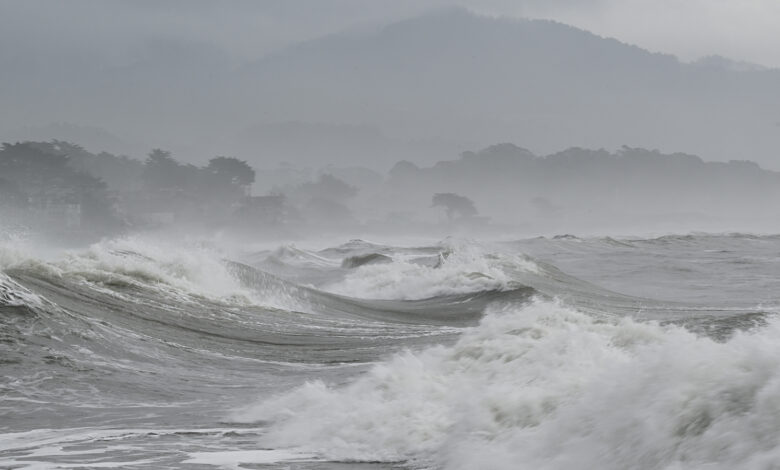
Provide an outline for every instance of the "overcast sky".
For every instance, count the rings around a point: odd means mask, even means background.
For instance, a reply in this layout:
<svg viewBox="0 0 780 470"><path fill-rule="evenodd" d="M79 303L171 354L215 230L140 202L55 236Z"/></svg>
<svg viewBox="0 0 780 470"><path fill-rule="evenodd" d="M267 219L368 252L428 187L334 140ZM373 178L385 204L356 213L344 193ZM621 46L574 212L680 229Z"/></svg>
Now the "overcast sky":
<svg viewBox="0 0 780 470"><path fill-rule="evenodd" d="M548 18L578 26L604 36L610 36L654 51L672 53L684 60L694 60L703 56L715 54L773 67L780 67L780 1L774 0L526 0L522 1L500 0L473 0L464 3L475 9L491 13Z"/></svg>
<svg viewBox="0 0 780 470"><path fill-rule="evenodd" d="M541 154L572 146L616 148L622 144L699 154L709 160L753 159L776 169L777 128L780 124L777 87L771 74L749 74L749 81L712 80L709 87L692 87L667 69L657 71L662 79L638 83L636 75L611 74L604 79L624 80L622 102L600 94L602 81L588 89L585 81L567 82L546 68L547 77L522 88L512 82L492 93L484 91L503 76L474 75L483 85L443 78L474 57L457 55L470 45L497 52L504 46L490 41L491 26L507 23L478 20L480 34L458 38L430 71L440 82L433 86L423 80L406 81L404 60L415 55L418 44L402 44L380 62L365 59L383 50L362 49L354 43L387 25L454 4L490 16L551 19L689 62L712 54L780 69L780 0L0 0L0 85L0 139L53 139L49 124L62 122L97 129L95 139L81 134L56 136L97 148L137 155L156 145L200 160L222 151L256 126L293 122L334 125L337 142L357 140L338 125L365 127L391 142L365 144L372 149L385 144L388 157L396 155L394 144L425 141L419 152L432 158L503 141L519 143ZM303 74L258 59L285 46L343 31L368 33L347 35L346 42L320 41L341 46L321 51L322 63L288 49L285 56L299 56ZM348 60L363 60L373 79L363 80L359 74L338 75L340 69L327 66L342 46L355 53ZM600 41L594 50L577 50L585 73L598 72L599 59L622 60L601 47L610 41ZM510 54L500 63L490 62L496 56L485 53L486 64L521 76L522 60L537 60ZM526 49L554 59L562 52L541 42ZM251 142L233 152L244 156L259 145ZM625 103L644 102L644 112L637 115ZM602 120L580 119L598 107ZM639 55L627 63L653 67ZM256 75L249 63L265 67L266 75ZM316 136L322 130L306 128L298 133ZM430 39L413 35L423 50ZM297 133L283 142L305 141ZM548 31L569 30L546 24ZM429 31L438 34L436 25L428 25ZM467 69L460 78L479 70ZM336 148L331 155L348 154Z"/></svg>
<svg viewBox="0 0 780 470"><path fill-rule="evenodd" d="M117 53L134 36L143 36L144 30L169 29L173 35L218 42L232 53L253 58L290 43L345 29L381 24L418 14L427 9L456 4L485 14L554 19L655 51L674 54L687 61L713 54L780 68L780 1L776 0L77 0L0 0L0 50L28 45L74 42L75 47L89 48L117 44Z"/></svg>

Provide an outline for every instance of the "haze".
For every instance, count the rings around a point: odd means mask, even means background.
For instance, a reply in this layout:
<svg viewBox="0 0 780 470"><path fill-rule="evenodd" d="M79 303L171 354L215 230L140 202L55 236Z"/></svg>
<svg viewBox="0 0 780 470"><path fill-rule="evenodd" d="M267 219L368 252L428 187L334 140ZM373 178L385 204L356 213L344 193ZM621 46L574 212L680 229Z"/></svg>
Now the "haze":
<svg viewBox="0 0 780 470"><path fill-rule="evenodd" d="M44 468L440 470L780 469L780 55L779 0L0 0L0 378L0 469Z"/></svg>
<svg viewBox="0 0 780 470"><path fill-rule="evenodd" d="M32 147L6 147L7 156L70 150L70 165L105 183L108 193L119 191L114 208L134 220L190 220L181 204L149 218L159 201L138 202L153 187L162 194L186 192L202 183L215 157L224 156L246 164L258 177L223 194L285 197L299 213L317 214L314 186L331 177L355 190L334 198L332 209L359 228L403 222L419 226L439 220L445 233L457 217L478 217L464 226L519 224L548 230L605 226L606 221L685 220L684 228L725 227L735 218L765 227L770 219L763 200L774 196L780 139L780 35L771 21L780 11L775 2L675 1L393 1L73 1L3 1L0 5L0 140L10 143L33 141ZM431 198L438 193L468 197L477 212L431 211ZM171 179L151 184L148 155L156 148L170 157ZM186 196L203 210L213 202L201 193ZM232 212L240 201L226 199L224 212ZM8 165L5 180L23 170ZM574 167L592 176L583 183ZM13 198L30 198L16 187ZM626 178L643 181L626 187ZM513 182L501 180L511 171Z"/></svg>

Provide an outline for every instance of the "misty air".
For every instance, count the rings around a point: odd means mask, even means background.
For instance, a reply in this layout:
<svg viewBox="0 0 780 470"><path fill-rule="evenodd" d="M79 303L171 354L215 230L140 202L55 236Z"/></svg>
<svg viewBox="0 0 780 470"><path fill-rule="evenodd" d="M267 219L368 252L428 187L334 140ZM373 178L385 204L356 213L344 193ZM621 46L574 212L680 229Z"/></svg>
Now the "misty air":
<svg viewBox="0 0 780 470"><path fill-rule="evenodd" d="M639 0L154 0L0 0L0 469L181 469L395 470L780 469L780 65L780 4L771 1Z"/></svg>

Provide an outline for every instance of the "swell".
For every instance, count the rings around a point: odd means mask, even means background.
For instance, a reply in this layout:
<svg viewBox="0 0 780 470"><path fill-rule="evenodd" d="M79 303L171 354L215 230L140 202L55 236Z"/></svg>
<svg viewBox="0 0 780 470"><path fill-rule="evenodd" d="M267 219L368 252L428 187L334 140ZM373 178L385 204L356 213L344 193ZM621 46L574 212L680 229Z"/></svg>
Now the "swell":
<svg viewBox="0 0 780 470"><path fill-rule="evenodd" d="M206 409L231 407L260 388L271 388L325 374L334 377L353 372L344 365L370 363L405 348L420 349L431 344L455 341L457 329L395 321L371 320L359 314L360 306L348 304L348 299L330 306L339 315L284 310L197 297L185 298L179 294L167 296L157 289L133 285L96 286L66 277L47 276L44 271L13 268L5 271L19 292L29 292L44 301L39 305L0 305L0 372L13 380L0 382L0 409L16 429L34 428L54 414L86 427L99 422L103 415L127 408L125 419L133 419L135 408L149 408L150 416L164 412L144 403L161 403L182 409L184 420L195 402ZM391 308L377 309L373 313L380 318L393 313ZM257 273L267 287L277 285L272 278ZM281 283L287 289L299 288Z"/></svg>
<svg viewBox="0 0 780 470"><path fill-rule="evenodd" d="M508 247L447 240L435 246L406 248L391 247L355 240L338 247L312 252L296 248L273 252L269 257L273 266L284 266L284 278L296 278L296 274L311 269L307 260L318 259L318 273L327 272L330 278L342 276L339 281L319 282L320 290L314 291L313 296L328 299L320 305L338 305L337 309L328 314L348 313L366 318L465 326L473 326L489 303L521 303L536 295L549 299L558 299L583 311L598 315L626 316L637 319L680 324L705 334L723 338L736 328L748 327L767 314L751 305L737 302L708 304L699 302L664 301L616 292L568 274L553 265L525 255L518 251L517 243L511 243ZM609 239L581 239L571 236L550 241L541 239L546 245L566 243L565 249L574 248L598 254L606 250L634 249L628 241ZM380 253L392 259L378 264L366 264L345 270L339 267L356 256L369 256ZM375 298L371 300L359 299L354 296ZM291 249L294 255L282 256Z"/></svg>
<svg viewBox="0 0 780 470"><path fill-rule="evenodd" d="M305 299L306 304L317 314L322 314L333 318L340 317L398 323L449 326L456 327L470 326L476 323L489 303L498 301L519 302L528 300L535 292L532 288L523 285L508 291L493 290L453 295L446 295L416 300L363 299L336 294L295 284L241 263L229 262L230 270L244 286L260 291L279 290L300 299Z"/></svg>
<svg viewBox="0 0 780 470"><path fill-rule="evenodd" d="M222 344L238 341L256 345L344 348L367 344L373 336L404 339L431 335L435 327L474 327L490 304L521 304L538 295L548 299L557 298L586 311L662 321L684 321L692 325L696 318L731 317L749 313L743 310L727 310L627 296L606 290L560 271L556 267L521 255L488 251L472 245L446 246L434 256L441 261L434 265L395 259L389 263L361 265L330 292L309 286L299 285L242 263L208 258L161 260L127 249L94 249L66 264L22 263L6 270L6 283L0 283L0 298L4 304L43 307L42 298L60 309L55 316L66 312L87 322L105 322L162 340L186 338L188 343L200 344L205 337ZM403 289L396 299L360 298L337 293L363 287L370 293L398 292L399 283ZM354 242L332 250L340 256L355 257L355 250L376 249L375 245ZM208 286L212 278L203 275L201 264L209 266L221 287ZM415 248L413 254L431 254L432 248ZM303 250L295 250L295 258L311 259ZM427 283L447 284L434 290L420 285ZM413 298L430 292L436 296ZM382 248L385 253L393 253L392 248Z"/></svg>
<svg viewBox="0 0 780 470"><path fill-rule="evenodd" d="M273 446L300 446L334 459L398 461L434 457L437 464L458 468L509 467L519 461L534 463L535 468L575 468L570 465L544 465L561 455L600 468L612 468L593 452L579 458L569 450L581 441L600 449L643 442L636 454L661 453L652 438L680 447L695 446L704 453L721 447L722 440L703 435L720 426L712 412L725 411L744 430L766 413L776 416L776 408L755 398L754 390L772 392L777 322L766 313L649 300L608 291L525 255L465 244L407 250L355 244L320 253L327 262L310 269L343 276L314 288L208 253L168 253L136 246L99 247L60 263L20 262L0 272L3 374L16 380L0 383L0 403L18 428L28 419L31 428L57 415L79 425L78 409L105 405L85 402L96 395L113 407L118 403L153 401L175 403L201 400L224 411L227 396L239 402L263 387L290 389L307 377L312 383L242 414L241 420L272 423L264 442ZM685 408L687 419L675 421L671 432L644 434L640 426L621 436L620 415L642 424L644 405L655 407L655 415L672 419L672 410ZM341 268L342 260L362 251L385 252L392 262ZM707 397L700 403L652 401L667 390ZM708 395L708 378L695 376L701 365L716 378L716 391ZM47 406L18 407L15 400L46 400ZM619 383L618 392L602 399L603 384ZM571 422L600 423L597 429L569 429ZM496 456L495 465L480 465L472 456ZM643 462L621 460L615 468L642 468ZM338 294L365 288L363 297ZM741 373L757 357L760 367ZM737 371L718 372L719 362ZM556 448L556 435L567 441ZM308 254L294 253L308 264ZM744 463L737 454L729 462ZM385 360L369 370L368 363ZM602 426L600 416L612 416Z"/></svg>
<svg viewBox="0 0 780 470"><path fill-rule="evenodd" d="M488 304L495 302L524 302L534 291L523 287L508 291L488 291L418 300L377 300L350 298L295 284L243 264L221 260L218 265L233 281L217 293L200 294L191 284L171 276L188 274L178 266L174 271L148 266L161 261L130 250L100 252L107 260L72 260L67 265L38 262L19 262L3 271L3 304L0 309L4 374L19 379L3 390L7 397L41 400L66 406L69 399L60 396L65 388L74 401L96 387L118 402L131 396L168 395L174 390L191 390L191 383L210 384L218 391L224 383L245 383L248 379L247 367L283 371L294 365L315 367L376 361L402 349L415 349L455 341L462 327L477 324ZM188 395L200 399L202 394L191 391ZM136 395L125 391L126 386L137 391ZM39 383L41 373L50 378ZM240 296L222 294L240 291ZM59 412L72 413L67 407Z"/></svg>
<svg viewBox="0 0 780 470"><path fill-rule="evenodd" d="M417 326L388 321L365 321L366 316L359 314L360 306L352 305L355 315L340 310L338 303L322 309L319 314L247 305L238 306L204 299L189 299L184 303L181 297L163 297L158 292L136 287L126 287L107 292L60 278L41 278L27 273L11 271L11 275L22 285L48 300L55 308L34 311L39 323L57 322L61 331L73 329L94 334L92 339L105 344L123 344L129 349L144 351L143 341L166 346L167 354L177 355L186 352L225 354L235 358L276 361L281 357L290 362L351 362L357 360L354 349L364 350L367 361L383 354L382 350L397 344L408 345L424 342L437 331L424 325ZM117 358L125 357L127 351L105 348ZM375 313L378 318L394 312L377 309ZM48 328L40 334L50 335L53 328ZM328 309L340 315L327 315Z"/></svg>
<svg viewBox="0 0 780 470"><path fill-rule="evenodd" d="M399 349L424 347L434 342L452 342L461 328L476 326L490 305L523 305L533 297L556 298L594 315L626 316L680 324L724 338L733 331L762 321L764 313L741 310L724 310L638 298L615 293L563 273L555 267L521 255L492 252L471 245L436 247L411 249L414 256L436 256L437 264L401 261L358 266L340 283L346 291L352 281L373 283L368 292L389 292L383 287L402 273L404 286L411 286L396 299L357 298L294 283L241 263L188 254L160 259L124 247L96 248L65 263L22 262L6 270L0 288L3 322L16 325L8 328L3 341L33 344L38 340L57 355L82 358L78 348L92 350L110 364L130 356L141 362L159 361L162 356L183 364L197 356L218 364L232 358L273 362L324 364L373 361ZM337 257L355 256L355 250L376 250L377 246L356 243L331 250ZM431 281L447 280L447 289L430 290L417 284ZM219 285L213 287L201 264L208 266ZM298 249L294 257L308 260L312 257ZM408 297L431 292L439 295L417 299ZM385 247L381 251L391 254L402 251ZM340 261L330 264L340 270Z"/></svg>

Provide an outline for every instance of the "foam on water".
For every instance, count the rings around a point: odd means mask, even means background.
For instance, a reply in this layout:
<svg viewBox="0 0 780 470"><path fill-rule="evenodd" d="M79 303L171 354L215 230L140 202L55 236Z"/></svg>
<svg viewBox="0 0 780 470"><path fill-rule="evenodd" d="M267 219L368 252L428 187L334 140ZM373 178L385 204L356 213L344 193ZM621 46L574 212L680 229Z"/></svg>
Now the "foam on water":
<svg viewBox="0 0 780 470"><path fill-rule="evenodd" d="M526 306L492 310L479 326L467 331L455 345L396 355L346 387L335 388L316 381L234 415L236 421L272 421L270 431L261 442L263 446L292 447L330 459L369 461L419 460L452 469L575 469L586 468L616 469L635 468L683 469L762 469L780 467L780 320L773 319L761 330L735 333L727 342L717 342L680 328L611 317L596 318L554 302L537 300Z"/></svg>
<svg viewBox="0 0 780 470"><path fill-rule="evenodd" d="M266 258L270 261L274 261L296 267L313 268L328 268L337 267L338 263L331 259L320 256L313 252L296 247L293 243L279 247Z"/></svg>
<svg viewBox="0 0 780 470"><path fill-rule="evenodd" d="M18 307L22 306L31 307L42 307L46 301L43 298L31 292L11 279L5 274L0 271L0 306L7 306Z"/></svg>
<svg viewBox="0 0 780 470"><path fill-rule="evenodd" d="M147 240L139 236L103 241L92 245L85 250L68 252L52 261L44 261L27 251L7 248L0 249L0 269L19 269L36 272L44 276L59 277L86 283L105 292L120 295L116 288L137 287L153 290L185 302L199 298L242 305L257 305L279 309L304 310L303 302L280 289L256 289L243 285L224 258L225 254L214 247L194 242L183 241L176 243L169 241Z"/></svg>
<svg viewBox="0 0 780 470"><path fill-rule="evenodd" d="M154 286L163 289L169 286L185 292L218 299L241 298L249 295L228 271L217 251L208 247L153 243L149 243L137 238L126 238L93 244L86 251L71 254L64 260L56 264L62 274L74 277L79 277L89 282L111 285L133 285Z"/></svg>
<svg viewBox="0 0 780 470"><path fill-rule="evenodd" d="M410 257L395 257L392 263L362 265L339 282L326 287L327 290L343 295L363 298L413 300L486 291L515 289L522 286L512 274L518 271L536 272L538 268L534 262L520 254L491 252L475 243L449 241L443 244L439 262L433 266L416 262Z"/></svg>
<svg viewBox="0 0 780 470"><path fill-rule="evenodd" d="M68 429L40 429L32 431L0 434L0 468L40 470L71 468L171 468L171 459L157 452L154 443L148 449L146 438L153 437L157 445L166 438L185 435L197 436L203 438L214 437L218 439L226 436L241 435L243 431L230 428L128 428L120 429L72 428ZM239 465L243 462L270 463L285 461L305 461L314 456L285 451L263 450L226 450L206 452L183 451L179 449L177 458L183 466L178 468L189 468L193 465L210 465L221 468L246 468Z"/></svg>
<svg viewBox="0 0 780 470"><path fill-rule="evenodd" d="M315 457L310 454L301 454L288 451L275 449L276 450L252 450L232 451L210 452L200 452L192 453L188 459L182 462L185 464L210 465L225 469L241 470L247 468L241 464L249 463L255 465L260 464L266 465L286 461L308 461Z"/></svg>
<svg viewBox="0 0 780 470"><path fill-rule="evenodd" d="M23 239L15 238L0 241L0 306L17 306L40 307L45 303L43 298L31 292L13 280L3 272L7 268L16 266L26 263L31 263L34 258L30 253L29 248ZM37 260L34 264L40 264Z"/></svg>
<svg viewBox="0 0 780 470"><path fill-rule="evenodd" d="M10 328L0 364L9 381L3 406L11 418L0 438L0 468L84 468L93 467L186 468L202 465L237 468L267 465L314 468L324 461L407 461L417 468L640 469L780 469L780 320L762 310L711 311L706 319L724 326L722 335L702 326L700 335L675 325L701 322L697 309L670 310L663 319L681 320L671 326L620 317L639 313L645 302L630 303L552 266L526 257L522 246L453 242L417 248L380 247L393 262L342 269L342 259L362 253L379 253L377 246L357 242L318 252L286 250L291 274L314 271L334 290L360 298L415 299L528 286L541 297L526 304L527 294L491 293L409 303L343 299L300 286L241 264L223 260L232 257L212 246L190 241L175 243L136 237L104 242L66 256L40 253L17 244L0 250L0 307ZM620 252L621 273L632 283L653 278L630 273L630 268L645 271L665 261L636 241L637 249L561 239L546 251L585 258L577 275L587 279L588 270L604 275L604 253ZM726 258L762 260L748 265L769 280L776 278L775 244L746 252L744 239L730 244L719 239L696 248L741 249ZM702 262L722 284L704 283L712 294L728 283L754 288L737 299L752 305L776 291L737 271ZM242 306L285 304L307 301L319 315L300 315ZM260 424L222 428L225 410L255 400L258 394L266 394L260 404L236 412L233 420ZM488 301L493 303L477 327L438 328L462 309L472 326ZM26 315L26 310L8 306L58 307L37 294L58 301L66 315ZM534 255L548 261L543 239ZM669 282L690 283L674 270ZM690 252L686 245L682 252L670 247L668 258ZM391 355L406 343L416 350Z"/></svg>

